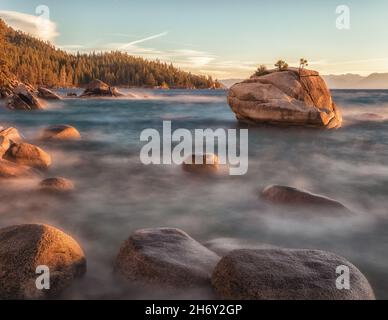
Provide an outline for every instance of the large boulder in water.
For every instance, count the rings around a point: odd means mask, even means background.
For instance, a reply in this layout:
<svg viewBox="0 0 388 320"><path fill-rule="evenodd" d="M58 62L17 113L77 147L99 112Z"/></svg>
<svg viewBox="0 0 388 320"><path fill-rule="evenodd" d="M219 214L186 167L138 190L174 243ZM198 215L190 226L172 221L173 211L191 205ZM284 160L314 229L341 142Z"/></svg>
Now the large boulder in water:
<svg viewBox="0 0 388 320"><path fill-rule="evenodd" d="M7 107L12 110L39 110L44 109L44 105L37 97L32 87L21 83L13 90L13 94L9 97L7 103Z"/></svg>
<svg viewBox="0 0 388 320"><path fill-rule="evenodd" d="M296 68L291 68L285 71L271 70L266 75L260 76L256 76L232 86L229 91L228 102L236 116L240 121L251 123L264 123L284 125L294 125L309 126L327 128L337 128L341 126L342 120L341 113L339 109L333 101L330 93L323 79L320 77L318 72L304 69L300 71Z"/></svg>
<svg viewBox="0 0 388 320"><path fill-rule="evenodd" d="M220 258L181 230L172 228L158 228L156 229L147 229L139 230L132 234L123 244L117 257L115 269L126 278L132 281L138 281L156 285L182 289L189 287L198 287L204 285L210 285L210 276L216 264Z"/></svg>
<svg viewBox="0 0 388 320"><path fill-rule="evenodd" d="M38 96L43 99L50 100L62 100L62 98L57 94L51 90L48 89L43 87L39 87L38 90Z"/></svg>
<svg viewBox="0 0 388 320"><path fill-rule="evenodd" d="M76 241L71 237L63 232L53 227L46 225L28 224L30 225L18 225L0 229L0 299L31 299L52 297L56 297L60 292L71 284L75 278L82 276L86 271L86 260L83 251ZM36 273L37 266L46 266L49 268L50 282L50 289L37 289L36 284L37 277L40 275Z"/></svg>
<svg viewBox="0 0 388 320"><path fill-rule="evenodd" d="M302 208L306 208L327 209L345 213L350 213L350 210L338 201L321 195L311 193L307 191L298 189L293 187L278 185L270 185L265 188L260 194L261 198L267 201L277 205L284 205L289 207L292 206Z"/></svg>
<svg viewBox="0 0 388 320"><path fill-rule="evenodd" d="M81 136L78 130L72 126L68 125L55 125L44 129L40 137L44 140L58 140L62 141L69 140L80 140Z"/></svg>
<svg viewBox="0 0 388 320"><path fill-rule="evenodd" d="M123 96L125 95L121 93L114 87L112 87L98 79L94 80L88 84L85 90L81 95L81 97L118 97Z"/></svg>
<svg viewBox="0 0 388 320"><path fill-rule="evenodd" d="M332 253L314 250L268 249L260 250L236 250L223 257L217 265L212 276L212 283L216 292L222 299L243 300L371 300L375 299L374 293L367 279L355 266L345 259ZM338 289L336 284L339 276L337 270L338 266L349 268L349 289Z"/></svg>
<svg viewBox="0 0 388 320"><path fill-rule="evenodd" d="M7 151L4 155L3 158L7 160L18 164L36 168L41 169L47 169L51 164L51 156L40 148L34 145L26 143L21 143L19 144L13 144Z"/></svg>

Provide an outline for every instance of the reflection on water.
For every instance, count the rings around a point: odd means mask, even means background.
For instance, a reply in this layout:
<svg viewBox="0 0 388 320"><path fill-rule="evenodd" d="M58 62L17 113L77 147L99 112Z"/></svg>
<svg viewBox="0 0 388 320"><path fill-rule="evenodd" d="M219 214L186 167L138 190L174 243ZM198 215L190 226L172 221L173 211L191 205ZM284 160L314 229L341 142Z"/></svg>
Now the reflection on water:
<svg viewBox="0 0 388 320"><path fill-rule="evenodd" d="M225 91L172 91L138 91L136 99L102 100L88 100L70 99L54 103L48 111L27 113L0 111L1 124L13 124L30 140L47 149L53 156L53 168L42 176L60 175L72 179L77 187L77 193L68 199L33 193L37 180L0 182L0 227L21 223L48 223L67 231L78 240L86 252L88 263L88 274L64 294L63 298L117 298L166 297L166 295L126 286L112 276L112 262L122 242L133 231L140 228L168 226L181 228L200 241L221 237L241 238L287 247L324 249L342 255L359 267L371 282L379 298L388 298L388 215L387 210L388 162L388 120L383 119L387 116L388 91L333 91L335 100L343 109L345 124L341 130L329 131L295 128L249 127L249 170L246 176L219 176L208 179L195 179L176 166L145 166L140 163L139 154L142 145L139 141L140 131L146 128L162 129L162 120L172 120L173 128L240 128L226 102ZM313 212L302 217L294 212L278 212L261 201L258 196L260 190L272 183L291 185L335 198L356 212L352 218L328 218ZM73 125L78 128L84 138L82 142L57 144L34 141L44 126L63 123ZM383 116L360 122L361 113L372 113ZM189 296L206 297L208 293L196 292Z"/></svg>

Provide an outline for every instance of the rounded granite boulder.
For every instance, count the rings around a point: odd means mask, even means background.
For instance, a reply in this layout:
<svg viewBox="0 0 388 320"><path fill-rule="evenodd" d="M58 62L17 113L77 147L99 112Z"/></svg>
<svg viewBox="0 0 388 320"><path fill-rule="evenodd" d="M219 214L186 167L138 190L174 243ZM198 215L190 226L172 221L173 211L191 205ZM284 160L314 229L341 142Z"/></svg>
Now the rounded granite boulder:
<svg viewBox="0 0 388 320"><path fill-rule="evenodd" d="M26 143L22 143L18 144L13 144L7 151L4 155L3 158L7 160L18 164L36 168L41 169L46 169L50 167L52 161L50 155L40 148L34 145Z"/></svg>
<svg viewBox="0 0 388 320"><path fill-rule="evenodd" d="M187 234L181 230L173 228L157 228L155 229L144 229L136 231L123 244L116 259L115 270L129 280L137 282L142 282L159 286L166 286L171 288L184 289L188 287L199 287L205 285L210 286L210 277L213 270L220 258L214 253L203 246Z"/></svg>
<svg viewBox="0 0 388 320"><path fill-rule="evenodd" d="M63 232L51 226L35 224L29 224L25 225L18 225L0 229L0 299L38 299L56 297L77 278L82 276L86 271L86 260L83 251L76 241L71 237ZM37 270L38 266L43 266L48 267L50 289L38 289L36 282L38 277Z"/></svg>
<svg viewBox="0 0 388 320"><path fill-rule="evenodd" d="M40 137L44 140L57 140L61 141L70 140L80 140L81 136L78 130L72 126L68 125L55 125L44 129Z"/></svg>
<svg viewBox="0 0 388 320"><path fill-rule="evenodd" d="M271 249L254 250L245 249L233 251L223 257L217 265L212 276L212 284L218 296L223 299L244 300L371 300L375 299L374 293L367 279L355 266L345 259L332 253L315 250ZM340 275L336 272L338 267L349 269L349 289L337 287L337 282Z"/></svg>
<svg viewBox="0 0 388 320"><path fill-rule="evenodd" d="M292 68L286 70L280 71L276 69L268 71L267 75L255 76L234 85L230 88L228 96L228 102L236 116L238 120L252 124L263 123L278 125L292 125L327 128L337 128L341 126L342 120L341 112L334 102L325 82L318 72L311 70Z"/></svg>

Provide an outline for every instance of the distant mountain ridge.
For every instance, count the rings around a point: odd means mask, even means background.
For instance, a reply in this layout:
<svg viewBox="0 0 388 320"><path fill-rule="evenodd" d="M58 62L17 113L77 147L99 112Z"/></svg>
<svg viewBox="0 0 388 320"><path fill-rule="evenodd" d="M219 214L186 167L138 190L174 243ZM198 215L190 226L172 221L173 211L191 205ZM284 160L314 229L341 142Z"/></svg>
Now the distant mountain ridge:
<svg viewBox="0 0 388 320"><path fill-rule="evenodd" d="M350 74L334 75L324 75L322 76L325 80L327 84L330 89L388 89L388 73L373 73L368 76L362 76L358 74ZM243 79L225 79L219 81L228 88L234 84L243 81Z"/></svg>

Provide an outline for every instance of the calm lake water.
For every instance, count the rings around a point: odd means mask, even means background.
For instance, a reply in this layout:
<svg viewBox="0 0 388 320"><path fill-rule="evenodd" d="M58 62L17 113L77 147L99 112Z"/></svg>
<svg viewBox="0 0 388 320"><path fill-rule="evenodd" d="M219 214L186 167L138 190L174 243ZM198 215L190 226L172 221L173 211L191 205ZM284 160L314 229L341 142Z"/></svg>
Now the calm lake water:
<svg viewBox="0 0 388 320"><path fill-rule="evenodd" d="M54 166L42 176L62 176L72 179L78 188L76 194L69 198L61 198L34 193L38 180L0 181L0 227L23 223L48 223L66 231L79 241L87 256L88 271L84 279L78 281L63 294L62 298L122 298L167 297L138 288L130 288L112 275L112 264L122 242L134 231L141 228L166 226L181 228L200 242L221 237L241 238L292 248L311 248L332 251L347 258L367 276L379 299L388 299L388 156L388 91L333 91L334 100L342 107L345 120L343 128L331 131L295 128L249 127L249 170L245 176L222 175L212 178L196 178L182 171L179 166L145 166L140 162L139 151L144 144L139 141L140 132L147 127L161 129L163 120L172 120L173 128L245 128L238 124L226 102L226 93L221 91L137 91L138 99L102 100L69 99L51 104L45 112L11 112L0 109L0 124L15 126L30 141L39 145L52 154ZM258 196L261 189L272 183L296 186L337 199L355 212L351 217L330 217L313 212L301 216L295 211L280 212L262 202ZM42 127L55 124L70 124L78 128L84 141L73 143L43 143L36 140ZM206 297L196 293L188 293L186 297Z"/></svg>

